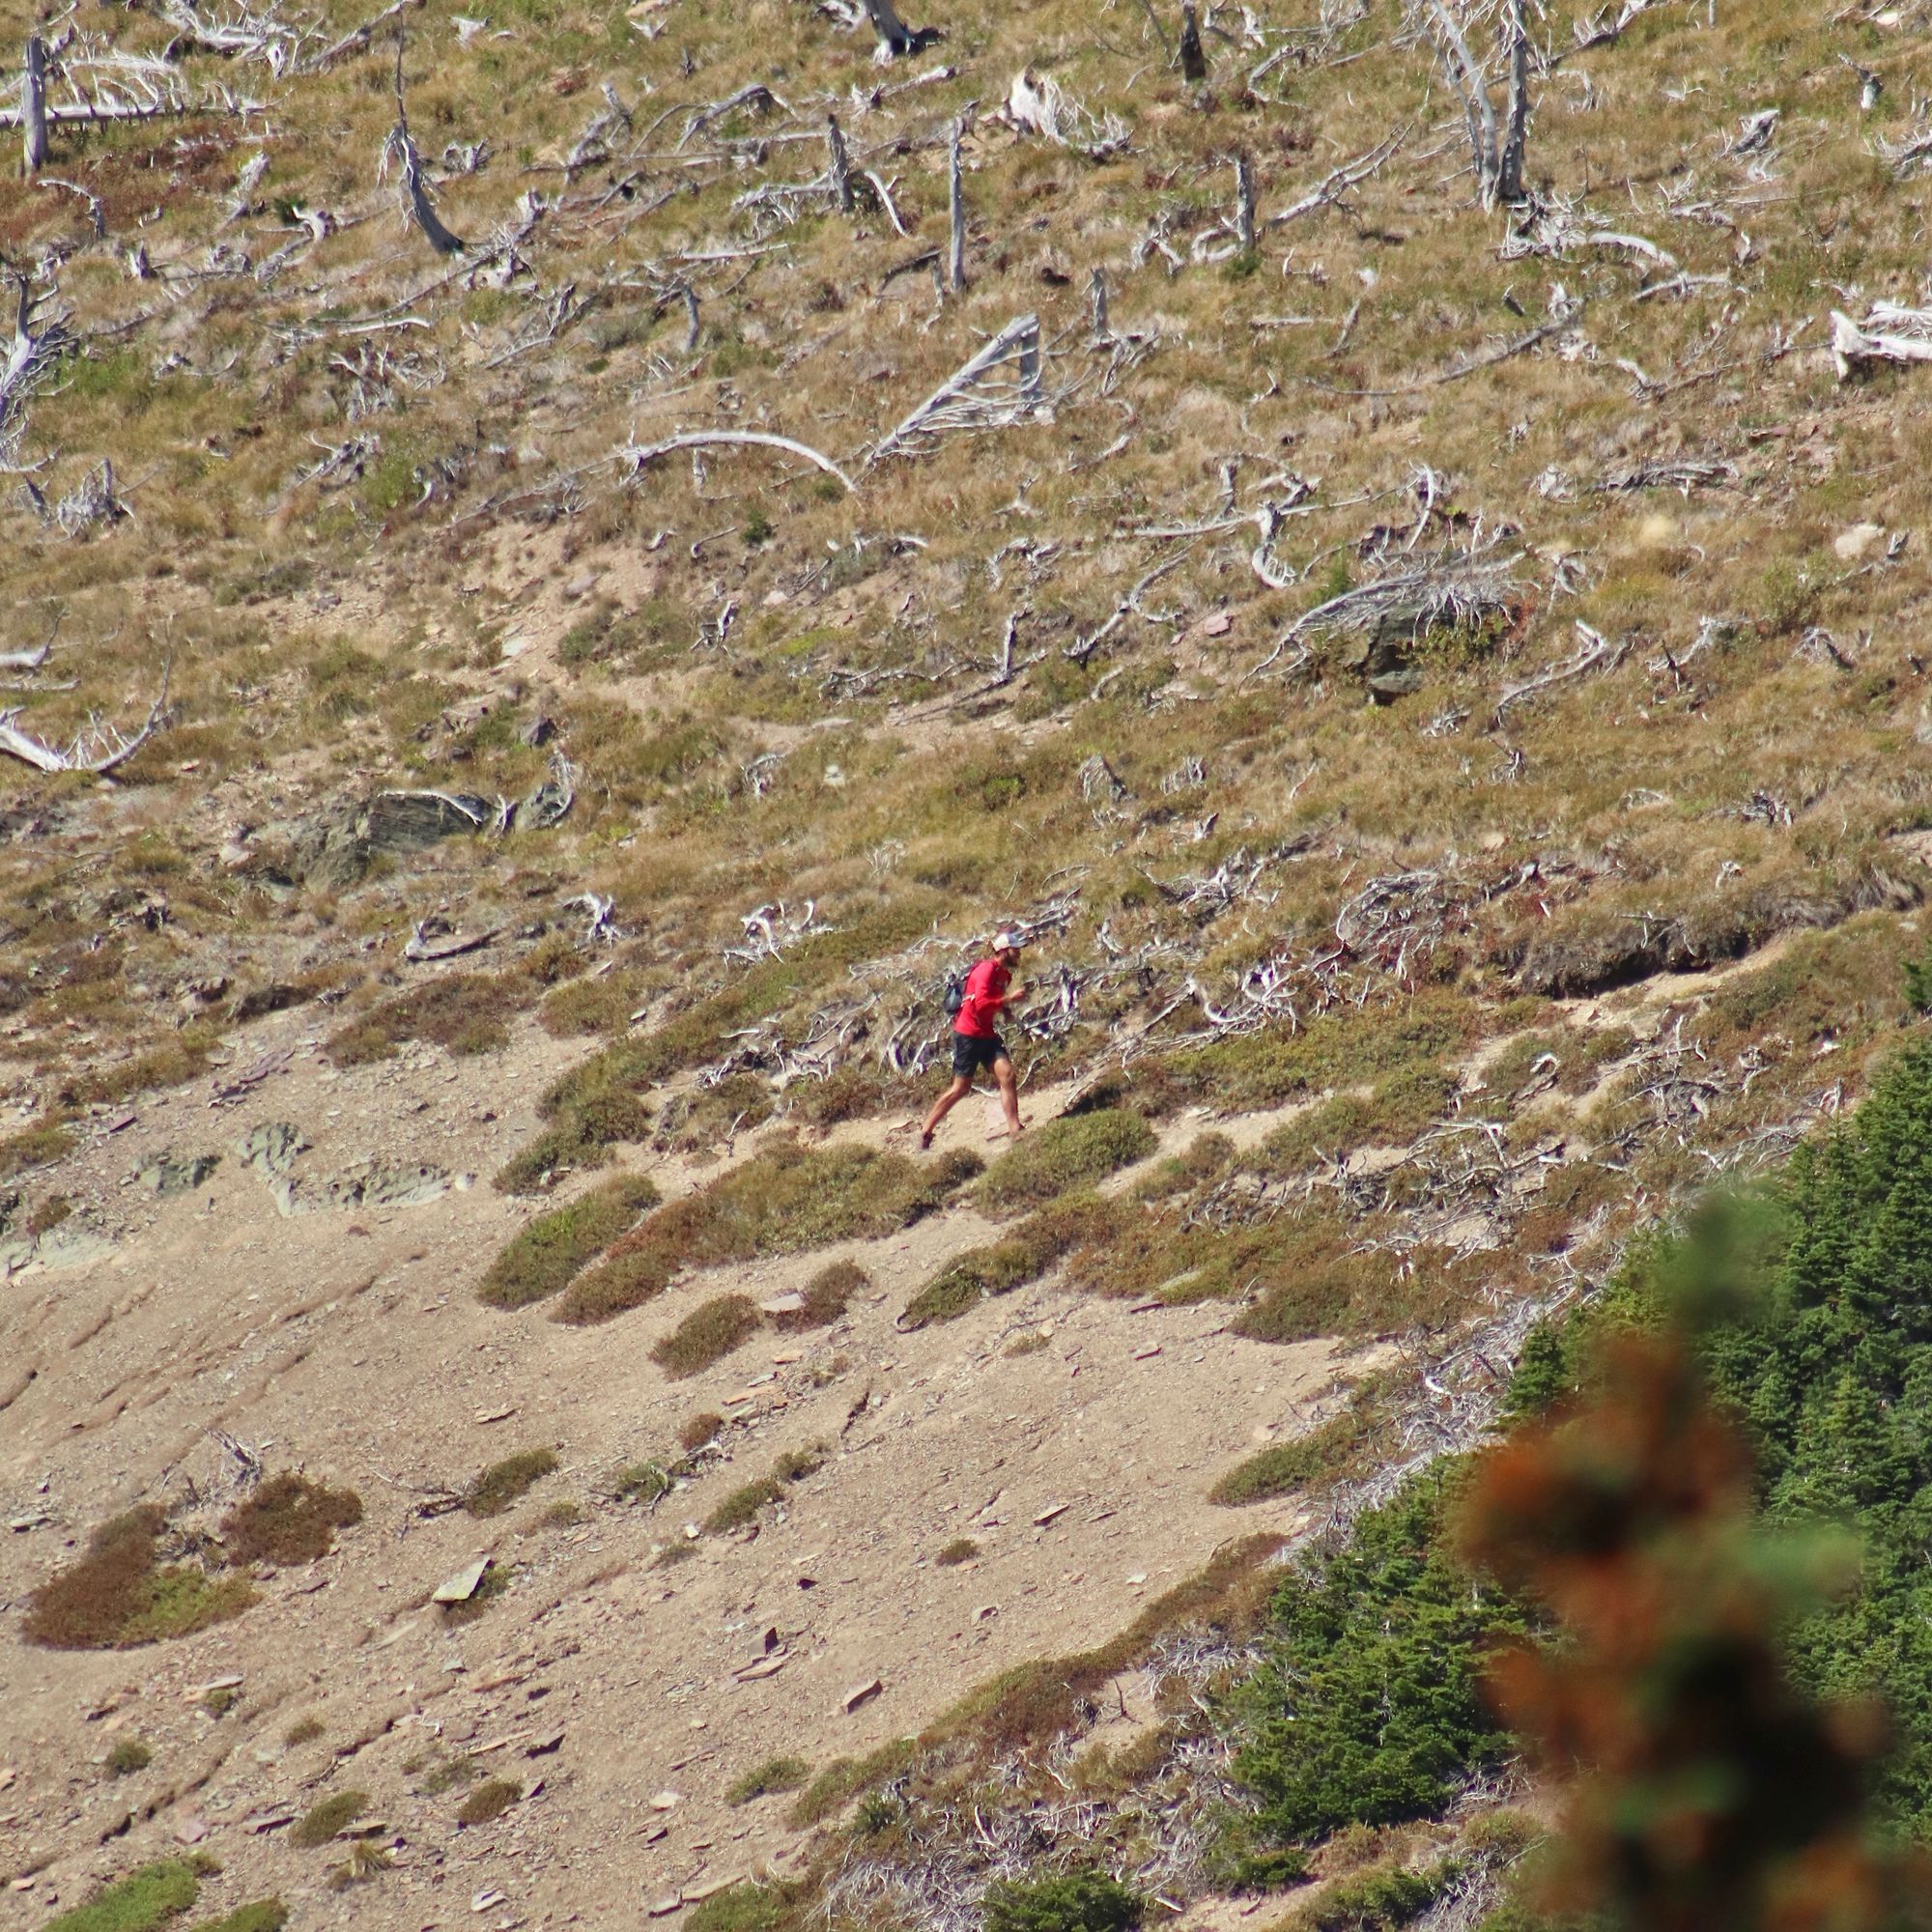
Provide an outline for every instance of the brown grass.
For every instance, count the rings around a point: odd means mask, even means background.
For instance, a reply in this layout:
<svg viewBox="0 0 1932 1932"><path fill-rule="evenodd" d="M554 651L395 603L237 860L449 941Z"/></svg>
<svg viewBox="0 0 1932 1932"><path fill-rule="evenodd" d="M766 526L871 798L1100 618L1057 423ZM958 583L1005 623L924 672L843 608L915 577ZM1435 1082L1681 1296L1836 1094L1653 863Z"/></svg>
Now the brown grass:
<svg viewBox="0 0 1932 1932"><path fill-rule="evenodd" d="M262 1562L284 1566L313 1561L329 1553L337 1530L352 1527L362 1520L361 1499L351 1490L333 1491L299 1474L285 1473L268 1479L221 1520L220 1529L230 1563L240 1565Z"/></svg>
<svg viewBox="0 0 1932 1932"><path fill-rule="evenodd" d="M511 1778L497 1777L486 1781L470 1791L456 1814L459 1825L472 1827L489 1822L500 1816L523 1798L523 1788L520 1782Z"/></svg>

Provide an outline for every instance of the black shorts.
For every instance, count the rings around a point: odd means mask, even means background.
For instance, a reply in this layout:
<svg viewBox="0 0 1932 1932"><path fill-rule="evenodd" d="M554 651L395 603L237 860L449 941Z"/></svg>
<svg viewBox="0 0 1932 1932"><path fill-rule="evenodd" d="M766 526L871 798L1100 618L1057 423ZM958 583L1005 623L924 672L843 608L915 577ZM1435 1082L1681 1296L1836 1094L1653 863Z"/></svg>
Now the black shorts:
<svg viewBox="0 0 1932 1932"><path fill-rule="evenodd" d="M968 1036L955 1031L953 1035L952 1070L954 1077L972 1079L981 1068L990 1068L998 1061L1009 1058L1002 1041L997 1036L983 1037Z"/></svg>

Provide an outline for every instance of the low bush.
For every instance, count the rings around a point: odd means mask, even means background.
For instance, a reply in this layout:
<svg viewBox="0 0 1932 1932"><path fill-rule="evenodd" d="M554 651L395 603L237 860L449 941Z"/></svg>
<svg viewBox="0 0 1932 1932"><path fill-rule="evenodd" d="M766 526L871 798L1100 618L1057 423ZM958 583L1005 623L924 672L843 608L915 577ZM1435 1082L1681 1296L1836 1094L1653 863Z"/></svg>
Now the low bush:
<svg viewBox="0 0 1932 1932"><path fill-rule="evenodd" d="M972 1538L960 1537L950 1542L940 1549L934 1560L940 1567L954 1567L971 1561L980 1553L980 1546Z"/></svg>
<svg viewBox="0 0 1932 1932"><path fill-rule="evenodd" d="M714 1442L726 1425L723 1416L711 1411L701 1411L689 1419L681 1428L679 1434L680 1445L687 1454L693 1454Z"/></svg>
<svg viewBox="0 0 1932 1932"><path fill-rule="evenodd" d="M704 1302L652 1347L651 1357L673 1379L686 1378L720 1361L744 1344L758 1330L762 1320L757 1305L747 1296L733 1293Z"/></svg>
<svg viewBox="0 0 1932 1932"><path fill-rule="evenodd" d="M220 1529L230 1562L238 1564L264 1562L284 1566L312 1561L329 1553L336 1530L352 1527L362 1520L361 1498L350 1490L333 1491L299 1474L284 1473L267 1480L221 1520Z"/></svg>
<svg viewBox="0 0 1932 1932"><path fill-rule="evenodd" d="M847 1260L830 1264L811 1277L801 1292L804 1308L771 1317L773 1326L782 1331L797 1332L828 1325L842 1316L852 1296L870 1286L870 1278L861 1266Z"/></svg>
<svg viewBox="0 0 1932 1932"><path fill-rule="evenodd" d="M1463 1873L1464 1861L1451 1857L1422 1868L1387 1867L1338 1881L1292 1917L1289 1923L1299 1932L1393 1932L1422 1917Z"/></svg>
<svg viewBox="0 0 1932 1932"><path fill-rule="evenodd" d="M1024 1136L987 1170L978 1192L988 1212L1009 1214L1043 1205L1081 1185L1090 1184L1151 1152L1157 1143L1152 1129L1140 1115L1116 1108L1058 1119Z"/></svg>
<svg viewBox="0 0 1932 1932"><path fill-rule="evenodd" d="M30 1594L22 1631L25 1641L44 1648L69 1650L125 1648L184 1635L236 1616L255 1600L253 1591L239 1577L216 1578L194 1564L163 1565L158 1552L166 1516L157 1506L143 1505L108 1521L92 1535L85 1555Z"/></svg>
<svg viewBox="0 0 1932 1932"><path fill-rule="evenodd" d="M205 1920L189 1928L187 1932L282 1932L288 1921L288 1909L278 1896L249 1902L217 1919Z"/></svg>
<svg viewBox="0 0 1932 1932"><path fill-rule="evenodd" d="M1076 1868L1031 1877L998 1880L988 1887L981 1902L985 1932L1126 1932L1141 1921L1146 1902L1139 1893L1107 1873L1092 1868Z"/></svg>
<svg viewBox="0 0 1932 1932"><path fill-rule="evenodd" d="M326 1726L318 1715L310 1713L298 1719L287 1728L283 1735L284 1746L289 1748L295 1748L323 1737L326 1733Z"/></svg>
<svg viewBox="0 0 1932 1932"><path fill-rule="evenodd" d="M748 1804L766 1796L796 1791L805 1786L810 1777L810 1769L805 1760L794 1756L783 1755L772 1757L747 1773L726 1789L725 1802L734 1807Z"/></svg>
<svg viewBox="0 0 1932 1932"><path fill-rule="evenodd" d="M641 1096L620 1087L588 1092L558 1117L530 1145L512 1157L492 1179L498 1193L530 1194L547 1190L571 1172L597 1168L608 1162L611 1147L624 1143L642 1144L649 1136L653 1110Z"/></svg>
<svg viewBox="0 0 1932 1932"><path fill-rule="evenodd" d="M1222 1476L1208 1492L1208 1501L1225 1506L1243 1506L1278 1497L1323 1479L1332 1480L1344 1474L1371 1434L1370 1405L1360 1401L1302 1436L1261 1450Z"/></svg>
<svg viewBox="0 0 1932 1932"><path fill-rule="evenodd" d="M367 1810L369 1796L361 1790L347 1789L317 1802L291 1827L287 1842L299 1849L316 1849L327 1844Z"/></svg>
<svg viewBox="0 0 1932 1932"><path fill-rule="evenodd" d="M579 1323L602 1322L657 1297L681 1271L808 1250L836 1240L890 1235L937 1209L980 1170L975 1156L955 1155L932 1168L860 1146L809 1151L789 1142L762 1152L694 1194L660 1208L613 1245L604 1261L574 1283L555 1310L556 1320Z"/></svg>
<svg viewBox="0 0 1932 1932"><path fill-rule="evenodd" d="M106 1771L112 1778L134 1774L146 1768L153 1760L153 1750L141 1740L131 1737L125 1737L118 1740L109 1751L104 1762Z"/></svg>
<svg viewBox="0 0 1932 1932"><path fill-rule="evenodd" d="M537 1217L508 1242L493 1264L477 1292L486 1304L504 1309L520 1308L561 1292L596 1256L621 1237L659 1198L656 1186L646 1176L625 1175L602 1183L572 1202Z"/></svg>
<svg viewBox="0 0 1932 1932"><path fill-rule="evenodd" d="M714 1533L723 1533L751 1523L764 1507L783 1499L787 1487L804 1480L822 1466L827 1453L821 1445L786 1452L778 1459L770 1475L742 1487L728 1494L708 1517L703 1527Z"/></svg>
<svg viewBox="0 0 1932 1932"><path fill-rule="evenodd" d="M557 1468L559 1460L552 1449L539 1447L518 1452L486 1467L476 1477L464 1496L464 1508L474 1517L486 1518L504 1514L540 1480Z"/></svg>
<svg viewBox="0 0 1932 1932"><path fill-rule="evenodd" d="M1121 1209L1096 1195L1073 1195L1060 1199L1029 1217L1001 1241L964 1252L940 1270L914 1297L900 1317L900 1327L909 1328L958 1318L986 1297L1004 1295L1037 1279L1074 1250L1106 1242L1120 1225Z"/></svg>
<svg viewBox="0 0 1932 1932"><path fill-rule="evenodd" d="M528 1002L529 991L511 987L505 980L491 975L458 974L415 987L375 1005L335 1032L325 1046L331 1063L345 1068L391 1058L401 1044L421 1042L439 1045L459 1056L500 1050L510 1039L502 1015Z"/></svg>
<svg viewBox="0 0 1932 1932"><path fill-rule="evenodd" d="M458 1823L468 1828L492 1821L501 1815L523 1798L523 1787L517 1780L499 1777L488 1780L471 1790L456 1813Z"/></svg>

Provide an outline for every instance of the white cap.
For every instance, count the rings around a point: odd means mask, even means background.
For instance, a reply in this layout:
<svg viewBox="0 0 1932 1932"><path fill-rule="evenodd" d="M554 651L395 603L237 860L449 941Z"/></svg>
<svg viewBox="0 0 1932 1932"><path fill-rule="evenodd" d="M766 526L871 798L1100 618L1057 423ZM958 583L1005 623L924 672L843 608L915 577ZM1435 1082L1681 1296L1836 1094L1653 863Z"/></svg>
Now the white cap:
<svg viewBox="0 0 1932 1932"><path fill-rule="evenodd" d="M1012 950L1023 950L1024 942L1019 933L1011 929L1004 929L996 934L993 941L993 951Z"/></svg>

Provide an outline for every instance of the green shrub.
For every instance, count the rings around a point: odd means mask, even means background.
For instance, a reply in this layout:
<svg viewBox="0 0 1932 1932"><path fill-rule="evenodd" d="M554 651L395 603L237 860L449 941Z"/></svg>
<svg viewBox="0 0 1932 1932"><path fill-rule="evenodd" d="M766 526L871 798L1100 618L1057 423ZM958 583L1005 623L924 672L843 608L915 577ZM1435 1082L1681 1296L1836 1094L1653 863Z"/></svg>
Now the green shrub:
<svg viewBox="0 0 1932 1932"><path fill-rule="evenodd" d="M329 1552L336 1529L352 1527L361 1520L362 1503L351 1490L333 1491L299 1474L284 1473L267 1480L221 1520L220 1528L229 1561L238 1565L263 1561L284 1566L316 1560Z"/></svg>
<svg viewBox="0 0 1932 1932"><path fill-rule="evenodd" d="M985 1932L1126 1932L1140 1922L1146 1905L1140 1894L1108 1874L1089 1867L995 1882L988 1887L981 1902Z"/></svg>
<svg viewBox="0 0 1932 1932"><path fill-rule="evenodd" d="M490 1306L516 1309L559 1293L596 1256L626 1233L659 1198L656 1186L647 1177L625 1175L600 1184L573 1202L537 1217L505 1245L479 1286L479 1297Z"/></svg>
<svg viewBox="0 0 1932 1932"><path fill-rule="evenodd" d="M738 1349L759 1329L762 1320L757 1305L745 1295L732 1293L713 1298L700 1305L651 1348L651 1357L672 1378L686 1378L702 1371Z"/></svg>
<svg viewBox="0 0 1932 1932"><path fill-rule="evenodd" d="M118 1740L106 1756L105 1769L110 1776L118 1777L134 1774L144 1769L152 1762L153 1750L141 1740L131 1737L125 1737Z"/></svg>
<svg viewBox="0 0 1932 1932"><path fill-rule="evenodd" d="M1156 1145L1153 1131L1140 1115L1116 1108L1058 1119L1024 1136L988 1169L980 1186L980 1199L991 1213L1010 1213L1041 1205L1145 1157Z"/></svg>
<svg viewBox="0 0 1932 1932"><path fill-rule="evenodd" d="M1353 1824L1379 1825L1435 1813L1471 1770L1502 1761L1512 1745L1492 1715L1482 1690L1482 1652L1499 1636L1528 1628L1522 1610L1465 1573L1447 1548L1444 1519L1454 1492L1455 1471L1439 1467L1410 1483L1391 1503L1361 1515L1348 1543L1291 1574L1276 1592L1264 1664L1229 1696L1241 1737L1233 1769L1256 1799L1256 1823L1267 1840L1287 1844Z"/></svg>
<svg viewBox="0 0 1932 1932"><path fill-rule="evenodd" d="M480 1471L464 1497L464 1508L474 1517L487 1518L505 1513L540 1480L559 1467L557 1456L550 1448L533 1448L513 1454Z"/></svg>
<svg viewBox="0 0 1932 1932"><path fill-rule="evenodd" d="M972 1538L962 1537L952 1540L941 1548L933 1560L941 1567L955 1567L971 1561L980 1553L980 1547Z"/></svg>
<svg viewBox="0 0 1932 1932"><path fill-rule="evenodd" d="M747 1773L728 1787L725 1796L728 1805L739 1806L766 1796L795 1791L806 1785L811 1775L808 1762L795 1756L780 1755L769 1759Z"/></svg>
<svg viewBox="0 0 1932 1932"><path fill-rule="evenodd" d="M787 1486L803 1481L823 1465L826 1451L819 1446L786 1452L778 1459L770 1475L728 1493L706 1520L705 1529L720 1534L752 1522L763 1508L783 1498Z"/></svg>
<svg viewBox="0 0 1932 1932"><path fill-rule="evenodd" d="M43 1932L149 1932L183 1915L192 1904L198 1891L198 1866L187 1860L169 1860L152 1863L103 1889L80 1906L62 1914L45 1927Z"/></svg>
<svg viewBox="0 0 1932 1932"><path fill-rule="evenodd" d="M621 1467L612 1480L613 1492L625 1500L654 1503L669 1492L674 1486L671 1474L656 1462L644 1462Z"/></svg>
<svg viewBox="0 0 1932 1932"><path fill-rule="evenodd" d="M282 1932L288 1921L288 1909L278 1896L248 1902L221 1918L203 1921L190 1928L188 1932Z"/></svg>
<svg viewBox="0 0 1932 1932"><path fill-rule="evenodd" d="M1208 1492L1209 1501L1226 1506L1243 1506L1285 1495L1325 1476L1341 1475L1351 1453L1361 1445L1366 1430L1359 1408L1353 1406L1302 1436L1259 1451L1220 1478Z"/></svg>
<svg viewBox="0 0 1932 1932"><path fill-rule="evenodd" d="M1391 1932L1422 1917L1464 1871L1463 1861L1450 1857L1422 1869L1391 1867L1339 1880L1318 1899L1301 1908L1291 1922L1310 1932Z"/></svg>
<svg viewBox="0 0 1932 1932"><path fill-rule="evenodd" d="M828 1325L842 1317L851 1297L870 1286L870 1278L861 1266L847 1260L830 1264L811 1277L802 1292L804 1308L772 1317L772 1326L783 1331L796 1332Z"/></svg>

